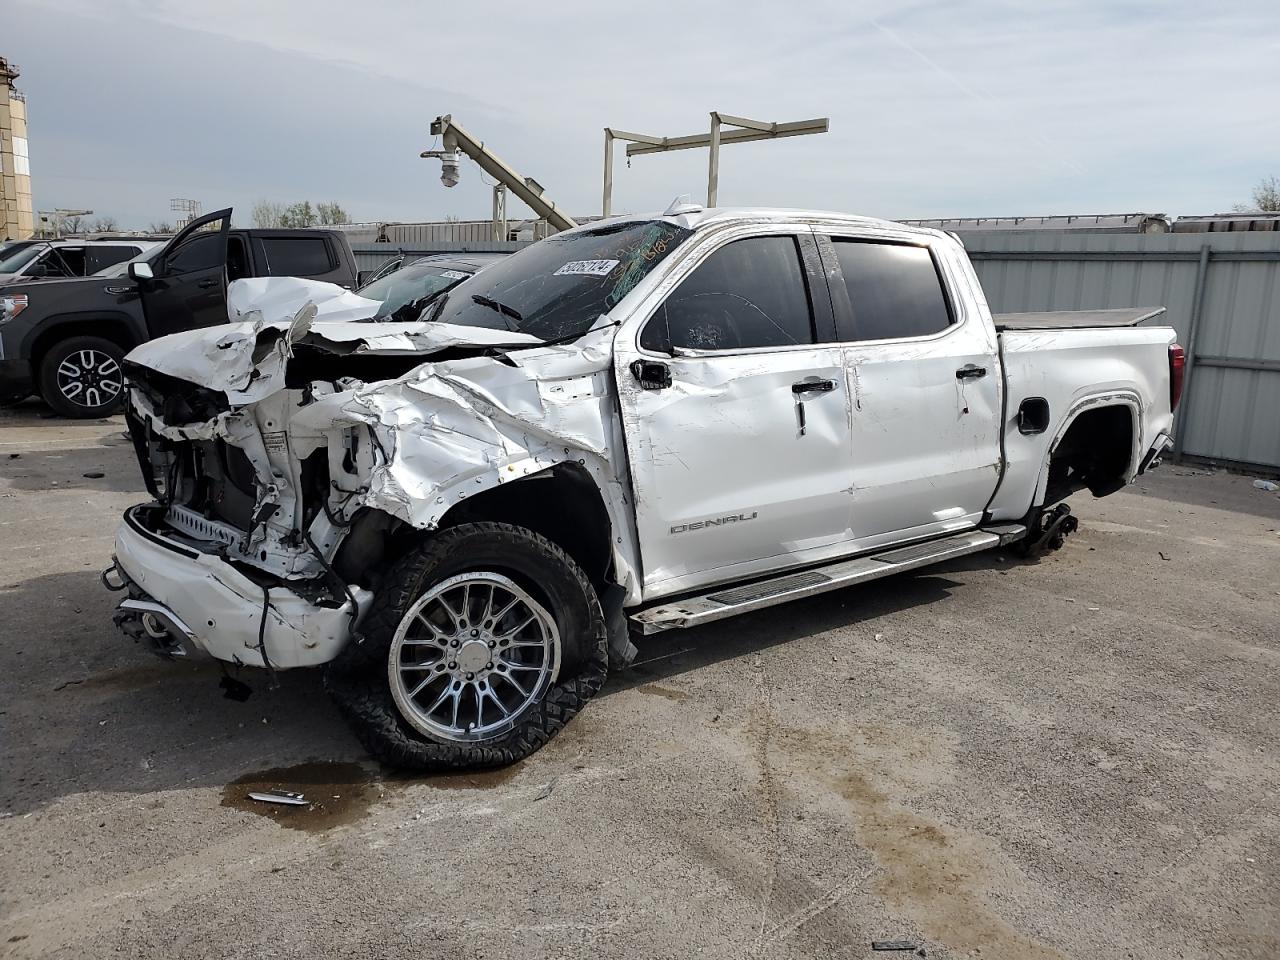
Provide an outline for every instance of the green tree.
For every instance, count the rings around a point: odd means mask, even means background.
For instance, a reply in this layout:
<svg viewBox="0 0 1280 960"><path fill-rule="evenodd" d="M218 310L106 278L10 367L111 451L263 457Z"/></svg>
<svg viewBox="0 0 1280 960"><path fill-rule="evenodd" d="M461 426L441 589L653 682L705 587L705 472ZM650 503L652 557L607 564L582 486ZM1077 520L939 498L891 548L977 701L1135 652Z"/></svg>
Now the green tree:
<svg viewBox="0 0 1280 960"><path fill-rule="evenodd" d="M317 214L309 201L301 201L289 205L284 211L280 226L287 228L305 228L314 227L317 223Z"/></svg>
<svg viewBox="0 0 1280 960"><path fill-rule="evenodd" d="M336 202L323 203L317 203L318 222L323 225L333 225L351 223L350 218L346 211Z"/></svg>

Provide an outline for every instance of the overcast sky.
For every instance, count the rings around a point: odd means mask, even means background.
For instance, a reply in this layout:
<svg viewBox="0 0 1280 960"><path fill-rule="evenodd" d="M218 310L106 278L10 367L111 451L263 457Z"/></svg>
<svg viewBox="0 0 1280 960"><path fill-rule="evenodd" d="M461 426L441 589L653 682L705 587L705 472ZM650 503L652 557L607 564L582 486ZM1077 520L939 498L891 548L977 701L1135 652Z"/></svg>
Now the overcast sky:
<svg viewBox="0 0 1280 960"><path fill-rule="evenodd" d="M29 108L31 169L37 207L88 207L132 227L170 218L169 197L196 197L207 210L233 204L245 224L254 200L338 200L357 221L488 217L490 190L470 163L458 188L441 187L438 162L419 159L435 115L451 113L572 214L599 213L604 126L673 137L707 130L710 110L774 121L830 116L829 134L724 148L720 180L720 203L824 208L889 217L1131 212L1207 213L1246 199L1259 178L1280 172L1280 2L1154 2L826 0L767 3L713 0L628 4L575 0L541 3L312 0L117 0L0 0L0 54L20 66ZM617 160L614 211L660 209L679 193L705 197L705 150Z"/></svg>

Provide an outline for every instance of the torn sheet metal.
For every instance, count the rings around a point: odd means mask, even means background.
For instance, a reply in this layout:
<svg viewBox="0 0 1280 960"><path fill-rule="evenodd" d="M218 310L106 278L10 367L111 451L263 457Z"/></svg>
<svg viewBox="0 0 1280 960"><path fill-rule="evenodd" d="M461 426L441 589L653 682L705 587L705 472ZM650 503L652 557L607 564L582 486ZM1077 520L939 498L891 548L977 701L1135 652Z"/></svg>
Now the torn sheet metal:
<svg viewBox="0 0 1280 960"><path fill-rule="evenodd" d="M237 279L228 289L228 325L181 332L144 343L129 354L128 361L177 378L225 393L232 405L256 402L284 387L284 370L292 352L300 343L337 353L428 354L455 347L538 345L541 341L527 334L435 323L360 323L375 317L380 302L359 296L333 284L287 277ZM303 330L297 325L303 314L311 314Z"/></svg>
<svg viewBox="0 0 1280 960"><path fill-rule="evenodd" d="M330 475L337 485L328 505L330 513L350 517L360 505L375 508L425 530L435 527L447 510L465 498L569 460L586 467L603 489L624 480L611 461L610 381L614 325L605 322L571 344L551 345L524 333L436 323L361 323L375 314L379 305L334 285L291 278L258 278L233 283L229 303L230 326L179 333L144 345L130 354L129 362L224 393L230 408L203 423L167 424L143 390L132 390L133 409L156 435L172 439L223 440L243 451L259 478L256 509L277 508L246 540L242 559L285 576L310 570L315 561L308 553L297 563L288 562L289 538L303 516L297 464L316 449L327 448ZM374 355L411 358L407 373L371 382L350 378L314 381L299 389L309 358L298 354L303 348L339 356ZM352 431L372 433L354 464L350 457ZM440 361L432 356L469 349L473 355ZM263 436L281 437L273 449L263 443Z"/></svg>

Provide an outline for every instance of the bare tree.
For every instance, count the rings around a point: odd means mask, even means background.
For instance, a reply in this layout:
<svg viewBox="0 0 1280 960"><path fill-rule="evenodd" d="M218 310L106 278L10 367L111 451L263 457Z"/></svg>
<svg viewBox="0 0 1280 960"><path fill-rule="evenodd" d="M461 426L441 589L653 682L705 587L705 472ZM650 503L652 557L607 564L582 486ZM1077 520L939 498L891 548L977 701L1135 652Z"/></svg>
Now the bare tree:
<svg viewBox="0 0 1280 960"><path fill-rule="evenodd" d="M278 228L283 226L286 213L285 205L276 201L271 201L263 199L256 202L253 206L251 215L255 228Z"/></svg>
<svg viewBox="0 0 1280 960"><path fill-rule="evenodd" d="M333 225L351 223L350 216L337 202L321 203L316 206L319 223L323 225Z"/></svg>
<svg viewBox="0 0 1280 960"><path fill-rule="evenodd" d="M1263 179L1255 186L1252 196L1253 201L1252 205L1236 204L1233 209L1237 212L1280 212L1280 179L1274 175Z"/></svg>
<svg viewBox="0 0 1280 960"><path fill-rule="evenodd" d="M150 222L147 228L148 232L154 234L169 234L174 232L174 225L166 221Z"/></svg>
<svg viewBox="0 0 1280 960"><path fill-rule="evenodd" d="M88 229L88 221L84 216L77 215L63 217L60 222L60 232L64 234L75 234L83 232Z"/></svg>
<svg viewBox="0 0 1280 960"><path fill-rule="evenodd" d="M92 222L89 229L94 232L106 233L118 231L120 229L117 219L109 215L99 217Z"/></svg>

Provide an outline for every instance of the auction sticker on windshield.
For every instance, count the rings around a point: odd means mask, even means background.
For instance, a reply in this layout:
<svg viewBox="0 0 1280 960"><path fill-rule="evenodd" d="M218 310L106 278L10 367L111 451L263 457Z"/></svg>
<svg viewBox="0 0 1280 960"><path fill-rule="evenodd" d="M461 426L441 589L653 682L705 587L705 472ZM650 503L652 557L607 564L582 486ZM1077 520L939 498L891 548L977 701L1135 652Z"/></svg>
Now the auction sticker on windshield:
<svg viewBox="0 0 1280 960"><path fill-rule="evenodd" d="M570 275L607 276L620 262L616 259L596 259L594 260L571 261L564 264L555 271L553 275Z"/></svg>
<svg viewBox="0 0 1280 960"><path fill-rule="evenodd" d="M470 274L452 270L443 270L440 275L445 278L454 279L467 279Z"/></svg>

